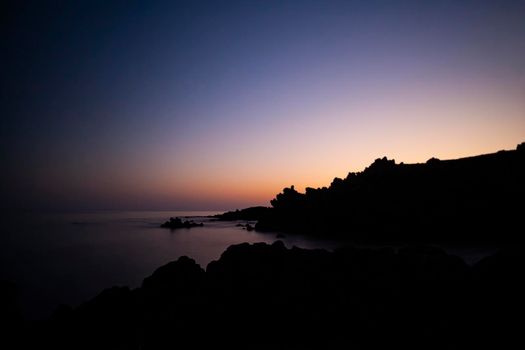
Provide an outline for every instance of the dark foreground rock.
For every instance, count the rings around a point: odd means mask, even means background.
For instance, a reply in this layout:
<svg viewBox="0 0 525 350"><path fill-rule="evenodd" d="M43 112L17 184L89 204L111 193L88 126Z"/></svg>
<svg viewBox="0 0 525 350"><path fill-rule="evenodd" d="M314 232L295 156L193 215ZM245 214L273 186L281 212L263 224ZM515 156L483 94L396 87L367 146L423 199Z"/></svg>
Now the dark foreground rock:
<svg viewBox="0 0 525 350"><path fill-rule="evenodd" d="M524 348L523 332L525 260L520 253L505 251L485 259L471 267L455 256L449 255L437 248L421 247L408 247L397 252L392 249L363 249L349 247L330 252L322 250L287 249L281 241L271 244L242 244L229 247L218 261L211 262L205 271L190 258L184 257L159 268L136 289L112 287L76 309L62 308L53 319L26 329L18 345L50 346L54 348L107 349L195 349L204 347L246 349L383 349L387 348L438 349Z"/></svg>
<svg viewBox="0 0 525 350"><path fill-rule="evenodd" d="M189 220L183 221L179 218L175 218L171 217L169 220L162 224L161 225L160 227L164 228L175 229L183 228L202 227L204 223L196 223L193 221Z"/></svg>

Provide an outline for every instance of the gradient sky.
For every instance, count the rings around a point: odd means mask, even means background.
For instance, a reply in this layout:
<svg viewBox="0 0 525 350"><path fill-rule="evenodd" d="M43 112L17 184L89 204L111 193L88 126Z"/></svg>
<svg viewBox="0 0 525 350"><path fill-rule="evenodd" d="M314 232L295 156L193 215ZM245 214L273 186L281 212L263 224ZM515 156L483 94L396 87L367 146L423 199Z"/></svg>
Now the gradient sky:
<svg viewBox="0 0 525 350"><path fill-rule="evenodd" d="M67 1L15 1L1 4L0 83L2 207L15 208L64 209L228 209L267 204L282 188L293 184L299 189L328 185L334 177L345 177L349 171L360 171L378 157L387 156L399 162L423 162L433 156L446 159L515 148L525 137L525 1L280 1Z"/></svg>

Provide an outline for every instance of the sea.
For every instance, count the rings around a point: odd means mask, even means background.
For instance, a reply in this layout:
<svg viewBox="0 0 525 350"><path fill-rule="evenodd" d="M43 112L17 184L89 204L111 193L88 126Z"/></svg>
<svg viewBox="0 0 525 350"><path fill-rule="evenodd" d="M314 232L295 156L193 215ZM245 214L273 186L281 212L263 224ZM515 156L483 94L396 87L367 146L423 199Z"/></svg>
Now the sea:
<svg viewBox="0 0 525 350"><path fill-rule="evenodd" d="M277 238L277 233L249 231L236 225L256 222L243 221L228 222L215 220L211 216L221 212L213 211L95 211L93 212L39 213L31 212L2 214L2 232L0 236L0 280L15 286L21 314L28 319L41 319L49 317L60 303L75 306L92 298L106 288L116 286L139 287L145 277L150 275L159 267L182 256L187 256L193 259L205 269L208 263L219 258L223 251L232 244L262 242L271 243L279 239L288 247L317 248L332 249L338 246L337 242L311 239L293 235ZM201 227L171 230L159 226L171 217L177 217L205 224Z"/></svg>
<svg viewBox="0 0 525 350"><path fill-rule="evenodd" d="M108 287L119 286L139 287L145 277L150 275L159 267L182 256L188 256L205 268L210 261L217 260L228 246L245 242L252 243L260 242L271 243L281 239L289 249L294 246L310 249L318 248L331 250L345 243L338 241L324 240L289 234L278 237L278 232L265 232L249 231L238 224L256 224L248 221L217 221L211 216L221 212L213 211L94 211L90 212L49 212L43 213L27 212L3 213L0 240L0 280L15 286L18 307L23 318L35 320L49 318L60 303L74 307L92 298ZM460 255L470 264L494 252L492 247L454 247L448 249L449 253ZM172 230L159 226L171 217L178 217L204 224L202 227Z"/></svg>

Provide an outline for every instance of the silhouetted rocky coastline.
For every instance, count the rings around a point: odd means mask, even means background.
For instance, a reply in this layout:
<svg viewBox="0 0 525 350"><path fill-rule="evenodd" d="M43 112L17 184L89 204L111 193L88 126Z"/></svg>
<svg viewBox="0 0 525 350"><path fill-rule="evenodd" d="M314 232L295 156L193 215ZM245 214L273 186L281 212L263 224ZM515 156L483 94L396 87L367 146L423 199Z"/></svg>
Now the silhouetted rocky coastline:
<svg viewBox="0 0 525 350"><path fill-rule="evenodd" d="M263 243L231 245L217 261L211 262L205 271L191 259L184 256L159 268L136 289L117 287L107 289L91 300L76 308L61 307L50 320L29 325L19 331L18 346L49 346L53 348L102 349L133 349L200 348L209 344L219 348L339 349L343 348L360 349L411 348L415 349L522 348L525 344L522 335L525 287L525 258L516 250L504 250L471 266L466 265L461 258L447 254L439 248L424 246L409 246L396 251L390 248L366 249L349 246L330 252L323 250L287 249L281 241L269 245Z"/></svg>
<svg viewBox="0 0 525 350"><path fill-rule="evenodd" d="M335 178L329 187L317 188L306 188L305 194L298 192L293 186L286 188L271 201L272 208L266 208L250 218L257 220L256 230L289 232L373 243L393 242L494 243L522 241L525 188L525 142L513 150L453 160L441 160L432 158L424 164L399 164L386 158L378 159L362 172L348 174L345 179ZM236 214L244 211L225 213L223 219L231 217L237 220Z"/></svg>
<svg viewBox="0 0 525 350"><path fill-rule="evenodd" d="M129 349L202 348L206 346L234 349L338 349L342 348L361 349L485 349L525 347L522 317L525 313L525 257L521 243L525 188L525 147L522 143L517 150L447 161L432 159L425 164L396 164L393 160L379 159L361 173L350 173L346 179L335 179L328 188L306 189L306 193L299 193L293 187L285 189L271 202L272 208L258 207L221 214L217 220L258 220L256 229L351 238L356 241L381 242L404 242L404 249L382 248L368 249L349 246L332 251L286 248L282 242L232 245L204 270L190 258L184 256L159 268L137 288L115 287L107 289L91 300L75 308L60 306L50 320L26 323L16 314L14 286L2 283L2 305L6 306L2 321L7 324L5 343L15 342L17 348L49 347L56 349ZM513 242L497 253L469 266L460 258L431 245L413 242L475 242L498 243ZM194 223L172 218L163 227L193 227Z"/></svg>

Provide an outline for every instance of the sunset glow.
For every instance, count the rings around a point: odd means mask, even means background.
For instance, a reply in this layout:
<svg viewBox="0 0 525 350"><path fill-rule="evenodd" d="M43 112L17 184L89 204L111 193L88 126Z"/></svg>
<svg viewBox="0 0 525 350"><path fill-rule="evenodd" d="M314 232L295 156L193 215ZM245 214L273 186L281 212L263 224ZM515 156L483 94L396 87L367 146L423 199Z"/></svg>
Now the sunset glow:
<svg viewBox="0 0 525 350"><path fill-rule="evenodd" d="M9 207L116 209L231 209L252 205L266 205L284 187L294 185L298 188L328 186L334 177L345 177L349 171L361 171L376 158L386 156L405 163L423 162L432 157L448 159L514 148L525 139L525 29L523 2L420 2L409 10L401 6L376 6L375 2L249 2L234 9L213 5L124 5L109 9L87 3L64 9L62 23L48 22L39 9L25 8L14 19L6 47L23 46L21 50L10 50L2 65L3 150L6 154L2 185Z"/></svg>

